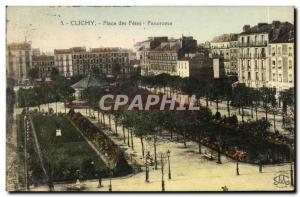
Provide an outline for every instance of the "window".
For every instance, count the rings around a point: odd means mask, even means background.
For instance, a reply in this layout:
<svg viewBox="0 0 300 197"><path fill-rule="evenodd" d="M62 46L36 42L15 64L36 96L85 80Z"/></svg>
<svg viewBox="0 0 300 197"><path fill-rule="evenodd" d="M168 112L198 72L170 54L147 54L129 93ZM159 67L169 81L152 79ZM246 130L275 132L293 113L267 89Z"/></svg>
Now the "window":
<svg viewBox="0 0 300 197"><path fill-rule="evenodd" d="M261 35L261 41L263 44L264 40L264 35Z"/></svg>
<svg viewBox="0 0 300 197"><path fill-rule="evenodd" d="M272 50L272 56L275 56L276 52L275 54L275 47L272 47L271 52Z"/></svg>
<svg viewBox="0 0 300 197"><path fill-rule="evenodd" d="M278 60L278 69L281 69L282 65L281 66L282 61L280 60Z"/></svg>
<svg viewBox="0 0 300 197"><path fill-rule="evenodd" d="M265 48L262 48L261 53L263 59L265 56Z"/></svg>
<svg viewBox="0 0 300 197"><path fill-rule="evenodd" d="M278 47L278 51L277 52L280 57L281 55L281 47Z"/></svg>
<svg viewBox="0 0 300 197"><path fill-rule="evenodd" d="M273 81L276 81L276 74L274 72L272 77Z"/></svg>
<svg viewBox="0 0 300 197"><path fill-rule="evenodd" d="M280 73L278 76L278 81L281 82L282 82L282 75Z"/></svg>
<svg viewBox="0 0 300 197"><path fill-rule="evenodd" d="M259 80L259 74L260 73L256 72L256 80Z"/></svg>
<svg viewBox="0 0 300 197"><path fill-rule="evenodd" d="M289 74L289 83L293 83L293 78L292 74Z"/></svg>
<svg viewBox="0 0 300 197"><path fill-rule="evenodd" d="M289 47L289 51L288 54L290 57L291 55L292 57L293 51L292 47Z"/></svg>
<svg viewBox="0 0 300 197"><path fill-rule="evenodd" d="M293 68L292 61L293 60L289 60L289 69L292 69Z"/></svg>

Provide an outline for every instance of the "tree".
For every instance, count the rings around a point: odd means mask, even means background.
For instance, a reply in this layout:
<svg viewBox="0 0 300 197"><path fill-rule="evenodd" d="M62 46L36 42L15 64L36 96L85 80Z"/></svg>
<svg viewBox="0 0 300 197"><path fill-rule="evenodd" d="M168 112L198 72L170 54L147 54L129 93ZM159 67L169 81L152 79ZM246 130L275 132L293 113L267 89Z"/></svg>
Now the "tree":
<svg viewBox="0 0 300 197"><path fill-rule="evenodd" d="M59 72L57 68L52 68L50 76L52 80L56 80L59 76Z"/></svg>
<svg viewBox="0 0 300 197"><path fill-rule="evenodd" d="M155 165L155 169L157 169L157 147L157 137L158 133L161 133L161 131L163 128L162 126L164 122L163 117L161 111L160 111L156 109L149 111L150 112L148 115L148 120L147 122L151 124L148 124L148 128L149 134L153 136L154 154Z"/></svg>
<svg viewBox="0 0 300 197"><path fill-rule="evenodd" d="M143 140L144 136L150 133L151 133L151 129L153 129L152 122L150 122L151 115L149 111L138 111L140 112L136 112L136 114L134 124L134 131L136 136L140 138L140 140L142 148L142 155L143 159L145 155L144 148L144 144Z"/></svg>
<svg viewBox="0 0 300 197"><path fill-rule="evenodd" d="M161 112L164 113L164 121L165 119L163 127L167 130L170 131L170 137L172 141L173 138L173 133L176 129L176 123L175 125L177 118L176 120L176 115L174 110L169 110L171 111L165 111Z"/></svg>
<svg viewBox="0 0 300 197"><path fill-rule="evenodd" d="M32 81L37 78L39 77L39 69L37 68L31 68L28 72L28 76L31 81Z"/></svg>
<svg viewBox="0 0 300 197"><path fill-rule="evenodd" d="M276 89L272 88L263 87L259 89L261 95L261 99L263 104L262 106L265 110L265 117L267 121L268 119L268 112L271 106L274 101L276 102L275 93L276 95Z"/></svg>
<svg viewBox="0 0 300 197"><path fill-rule="evenodd" d="M117 75L121 73L121 65L119 64L113 64L112 67L112 73L113 75Z"/></svg>
<svg viewBox="0 0 300 197"><path fill-rule="evenodd" d="M292 109L294 106L294 88L290 88L290 89L282 91L281 93L280 91L279 99L281 103L282 101L282 122L285 127L285 119L287 115L288 107L289 105Z"/></svg>
<svg viewBox="0 0 300 197"><path fill-rule="evenodd" d="M272 99L271 106L273 114L273 127L275 133L276 130L276 120L277 106L278 104L275 98L273 101Z"/></svg>
<svg viewBox="0 0 300 197"><path fill-rule="evenodd" d="M195 113L191 114L187 111L178 111L177 114L177 120L175 124L176 124L176 127L182 135L183 137L183 141L184 147L187 147L186 140L187 142L187 134L192 132L196 127L197 123Z"/></svg>
<svg viewBox="0 0 300 197"><path fill-rule="evenodd" d="M116 111L112 111L113 117L114 117L115 125L115 133L117 137L118 135L118 130L117 132L118 129L117 128L119 123L121 123L122 115L121 111L119 110L114 110ZM125 138L125 135L124 136Z"/></svg>
<svg viewBox="0 0 300 197"><path fill-rule="evenodd" d="M131 137L131 148L134 149L133 145L132 132L133 129L135 125L136 113L134 110L125 110L123 114L122 124L123 124L126 129L127 127L128 134L128 138L127 136L128 141L128 145L130 148L130 135Z"/></svg>
<svg viewBox="0 0 300 197"><path fill-rule="evenodd" d="M230 81L224 81L223 88L224 96L226 100L227 104L227 109L228 117L230 117L230 101L231 101L233 96L232 93L233 89L232 91L232 84L228 82Z"/></svg>
<svg viewBox="0 0 300 197"><path fill-rule="evenodd" d="M210 110L206 107L201 107L199 111L196 112L196 118L193 132L194 130L195 137L199 138L198 139L199 154L203 153L202 152L201 143L203 138L209 129L209 128L212 123L212 114Z"/></svg>
<svg viewBox="0 0 300 197"><path fill-rule="evenodd" d="M233 105L237 107L242 109L242 115L241 113L242 118L242 122L244 122L244 109L247 105L248 107L252 101L251 100L250 93L251 89L243 84L237 84L233 89L232 105Z"/></svg>
<svg viewBox="0 0 300 197"><path fill-rule="evenodd" d="M258 120L258 108L260 104L261 99L261 95L259 90L257 89L251 89L252 102L253 100L252 104L255 109L255 112L256 120Z"/></svg>

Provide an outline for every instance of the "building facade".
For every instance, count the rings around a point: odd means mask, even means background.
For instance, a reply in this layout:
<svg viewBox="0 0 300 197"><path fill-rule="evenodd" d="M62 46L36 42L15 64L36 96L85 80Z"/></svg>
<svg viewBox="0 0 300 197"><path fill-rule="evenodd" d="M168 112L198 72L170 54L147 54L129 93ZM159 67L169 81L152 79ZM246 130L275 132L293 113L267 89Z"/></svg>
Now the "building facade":
<svg viewBox="0 0 300 197"><path fill-rule="evenodd" d="M293 34L294 30L294 26L288 22L282 23L278 21L273 21L272 24L260 23L253 27L246 25L244 26L243 31L238 38L239 49L238 70L238 78L239 82L244 84L249 87L258 88L265 87L276 88L277 94L284 89L288 87L292 87L294 79L293 72L293 66L294 62L293 58L294 48L293 46L294 38ZM289 69L289 64L292 67Z"/></svg>
<svg viewBox="0 0 300 197"><path fill-rule="evenodd" d="M7 56L6 61L7 66L6 67L7 77L15 80L18 82L20 82L28 80L27 72L31 69L32 65L32 52L31 43L27 42L23 42L25 43L12 43L7 45L6 56Z"/></svg>
<svg viewBox="0 0 300 197"><path fill-rule="evenodd" d="M213 79L213 74L214 70L213 66L213 62L212 58L210 58L208 53L198 52L194 54L185 55L187 56L178 60L177 61L176 71L177 73L176 75L182 78L188 77L197 79L201 81L205 81Z"/></svg>
<svg viewBox="0 0 300 197"><path fill-rule="evenodd" d="M176 75L182 78L189 77L190 75L190 69L189 60L179 60L177 61L176 70L177 74Z"/></svg>
<svg viewBox="0 0 300 197"><path fill-rule="evenodd" d="M214 38L210 44L210 50L211 54L214 59L219 58L223 62L224 66L225 76L230 76L237 75L237 66L238 58L237 60L238 52L238 40L237 42L238 37L237 34L224 34L222 35Z"/></svg>
<svg viewBox="0 0 300 197"><path fill-rule="evenodd" d="M39 56L32 56L32 64L33 68L37 68L39 72L39 78L43 78L50 77L53 70L55 66L54 61L54 56L41 55Z"/></svg>
<svg viewBox="0 0 300 197"><path fill-rule="evenodd" d="M195 53L197 48L197 41L192 38L194 37L188 37L182 36L181 38L177 39L165 37L152 37L145 41L137 43L136 46L138 52L136 53L139 55L141 70L141 75L143 76L152 75L156 75L160 74L165 73L172 75L178 75L177 68L177 61L185 57L186 54Z"/></svg>
<svg viewBox="0 0 300 197"><path fill-rule="evenodd" d="M54 56L55 66L58 70L60 75L64 76L65 77L69 77L73 76L73 54L76 53L81 52L85 52L87 48L83 47L72 47L74 48L66 49L55 49L54 52Z"/></svg>
<svg viewBox="0 0 300 197"><path fill-rule="evenodd" d="M125 49L117 48L93 48L88 51L78 52L73 53L72 57L73 73L75 75L87 75L90 71L94 71L106 74L106 75L125 74L133 72L133 65L130 64L131 51Z"/></svg>
<svg viewBox="0 0 300 197"><path fill-rule="evenodd" d="M166 73L170 75L177 75L176 69L178 56L177 51L176 49L166 49L166 48L163 50L157 50L159 49L149 51L144 54L146 55L142 60L142 73L145 75L156 75L164 73Z"/></svg>
<svg viewBox="0 0 300 197"><path fill-rule="evenodd" d="M270 87L276 88L277 92L278 92L294 87L294 80L295 82L294 75L295 71L294 62L294 43L270 43L268 47L269 53L269 63L270 71L269 69L270 75L269 73L270 78L268 83L267 86Z"/></svg>
<svg viewBox="0 0 300 197"><path fill-rule="evenodd" d="M268 50L268 33L256 33L254 34L242 34L239 38L239 45L240 49L239 50L240 54L239 59L239 81L246 84L246 86L251 87L258 88L266 86L268 75L267 77L268 71L268 66L267 68L268 62L267 56Z"/></svg>

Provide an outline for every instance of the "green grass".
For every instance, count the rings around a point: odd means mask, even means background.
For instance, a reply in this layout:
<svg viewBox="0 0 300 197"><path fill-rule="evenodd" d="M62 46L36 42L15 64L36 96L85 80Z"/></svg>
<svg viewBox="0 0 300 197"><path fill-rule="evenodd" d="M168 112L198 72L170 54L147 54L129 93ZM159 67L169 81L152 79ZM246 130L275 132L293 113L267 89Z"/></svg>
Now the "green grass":
<svg viewBox="0 0 300 197"><path fill-rule="evenodd" d="M49 176L53 177L53 180L58 181L72 180L76 179L77 175L76 170L80 170L80 174L82 179L96 178L96 174L101 173L104 177L106 174L106 168L103 162L95 152L88 144L83 138L79 132L73 126L66 117L62 116L51 116L33 115L33 120L37 134L45 165L47 169ZM58 137L56 135L56 128L60 128L62 132L62 136Z"/></svg>

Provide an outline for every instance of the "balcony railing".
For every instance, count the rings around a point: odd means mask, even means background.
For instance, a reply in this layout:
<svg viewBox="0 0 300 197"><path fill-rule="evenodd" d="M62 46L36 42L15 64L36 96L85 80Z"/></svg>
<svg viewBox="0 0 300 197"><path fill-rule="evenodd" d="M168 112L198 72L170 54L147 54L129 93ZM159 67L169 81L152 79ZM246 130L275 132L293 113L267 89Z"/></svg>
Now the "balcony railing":
<svg viewBox="0 0 300 197"><path fill-rule="evenodd" d="M240 59L252 59L250 58L255 59L265 59L266 58L266 54L264 53L259 53L257 54L242 54L240 55Z"/></svg>
<svg viewBox="0 0 300 197"><path fill-rule="evenodd" d="M262 46L260 47L267 46L267 41L258 41L260 42L256 41L258 42L239 42L239 46L242 47L257 47Z"/></svg>

